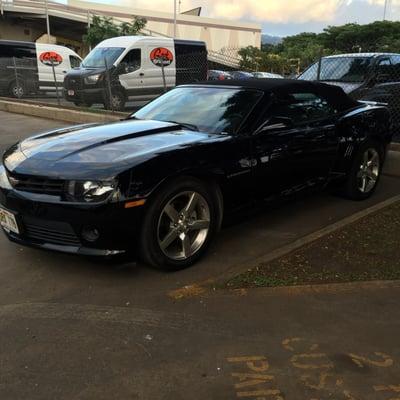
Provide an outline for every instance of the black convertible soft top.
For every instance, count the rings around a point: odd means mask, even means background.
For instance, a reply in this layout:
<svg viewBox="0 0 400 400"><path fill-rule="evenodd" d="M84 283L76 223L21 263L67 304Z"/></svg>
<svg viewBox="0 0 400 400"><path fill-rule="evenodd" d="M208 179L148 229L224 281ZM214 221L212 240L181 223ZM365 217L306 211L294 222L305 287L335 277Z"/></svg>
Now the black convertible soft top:
<svg viewBox="0 0 400 400"><path fill-rule="evenodd" d="M298 93L302 91L311 92L324 98L339 111L345 111L359 106L360 104L345 93L342 88L335 86L317 82L289 79L249 79L247 80L235 80L213 81L209 81L201 84L220 86L228 86L262 90L266 92L272 92L278 96L283 95L289 95L294 93Z"/></svg>

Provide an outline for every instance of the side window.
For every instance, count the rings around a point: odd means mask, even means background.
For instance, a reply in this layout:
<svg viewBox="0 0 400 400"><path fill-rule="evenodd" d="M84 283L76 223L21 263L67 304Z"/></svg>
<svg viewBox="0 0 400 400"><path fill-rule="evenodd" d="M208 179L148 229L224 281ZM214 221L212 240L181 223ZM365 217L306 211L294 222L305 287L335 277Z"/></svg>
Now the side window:
<svg viewBox="0 0 400 400"><path fill-rule="evenodd" d="M397 66L395 67L399 67L400 65L400 55L394 55L396 56L392 56L391 59L392 65Z"/></svg>
<svg viewBox="0 0 400 400"><path fill-rule="evenodd" d="M381 59L378 63L378 67L383 66L390 66L391 64L391 62L389 58L385 58L387 59Z"/></svg>
<svg viewBox="0 0 400 400"><path fill-rule="evenodd" d="M333 115L337 112L326 100L312 93L293 93L287 96L273 106L269 114L269 119L280 118L290 118L295 125L311 121L326 118Z"/></svg>
<svg viewBox="0 0 400 400"><path fill-rule="evenodd" d="M76 68L80 66L81 62L81 61L78 57L71 55L69 56L71 68Z"/></svg>
<svg viewBox="0 0 400 400"><path fill-rule="evenodd" d="M141 68L141 49L131 49L125 56L121 62L121 64L124 63L127 69L127 73L133 72Z"/></svg>
<svg viewBox="0 0 400 400"><path fill-rule="evenodd" d="M299 76L299 79L302 80L312 81L317 80L318 68L318 63L314 63L316 64L311 65L304 73Z"/></svg>
<svg viewBox="0 0 400 400"><path fill-rule="evenodd" d="M390 82L396 80L395 77L395 72L391 62L390 58L386 58L378 61L377 65L377 69L376 73L377 75L376 80L380 83Z"/></svg>

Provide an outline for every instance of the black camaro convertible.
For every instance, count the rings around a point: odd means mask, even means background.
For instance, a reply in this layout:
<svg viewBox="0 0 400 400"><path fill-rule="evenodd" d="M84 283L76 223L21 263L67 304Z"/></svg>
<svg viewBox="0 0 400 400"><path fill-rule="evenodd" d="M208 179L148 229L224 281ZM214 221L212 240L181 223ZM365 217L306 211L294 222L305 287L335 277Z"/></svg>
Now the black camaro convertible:
<svg viewBox="0 0 400 400"><path fill-rule="evenodd" d="M368 198L376 188L392 133L391 120L387 107L374 103L359 103L349 98L340 88L312 82L265 79L267 80L230 81L181 86L166 93L123 121L102 125L81 125L49 132L24 140L13 146L5 153L0 173L0 216L3 229L10 240L23 244L84 255L109 256L124 253L138 253L145 262L166 269L179 269L194 263L205 251L221 226L223 215L249 203L271 199L313 187L332 185L349 198L360 200Z"/></svg>

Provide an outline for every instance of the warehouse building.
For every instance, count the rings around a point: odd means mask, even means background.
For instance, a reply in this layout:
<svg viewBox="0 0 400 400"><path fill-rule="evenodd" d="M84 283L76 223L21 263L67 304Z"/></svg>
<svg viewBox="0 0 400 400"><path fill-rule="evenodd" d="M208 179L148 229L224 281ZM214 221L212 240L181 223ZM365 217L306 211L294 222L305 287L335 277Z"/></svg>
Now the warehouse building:
<svg viewBox="0 0 400 400"><path fill-rule="evenodd" d="M147 24L142 33L146 35L173 37L175 28L173 10L169 13L139 9L74 0L69 0L67 4L48 2L47 9L45 0L0 0L0 39L5 39L46 42L70 46L84 57L88 50L82 43L82 38L93 15L100 15L113 17L117 21L130 21L135 16L146 18ZM234 59L238 49L248 46L261 47L261 25L253 23L246 23L202 17L200 8L177 14L176 37L184 39L201 40L206 42L211 57L225 59L228 64L230 58ZM49 15L50 27L50 37L47 36L46 15Z"/></svg>

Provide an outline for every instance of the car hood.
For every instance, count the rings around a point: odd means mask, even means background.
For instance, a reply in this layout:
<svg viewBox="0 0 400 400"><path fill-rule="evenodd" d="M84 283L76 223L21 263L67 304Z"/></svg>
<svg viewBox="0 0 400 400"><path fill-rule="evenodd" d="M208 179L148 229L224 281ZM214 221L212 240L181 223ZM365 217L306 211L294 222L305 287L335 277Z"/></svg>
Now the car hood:
<svg viewBox="0 0 400 400"><path fill-rule="evenodd" d="M127 165L134 166L167 151L178 150L186 147L195 145L210 138L214 135L182 129L180 125L166 122L143 120L127 120L103 125L83 125L56 130L29 138L12 147L5 153L4 164L9 171L29 175L54 176L65 179L73 177L74 179L94 177L98 179L111 177L127 169Z"/></svg>

